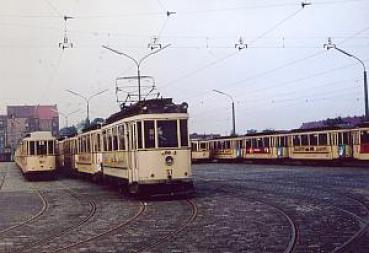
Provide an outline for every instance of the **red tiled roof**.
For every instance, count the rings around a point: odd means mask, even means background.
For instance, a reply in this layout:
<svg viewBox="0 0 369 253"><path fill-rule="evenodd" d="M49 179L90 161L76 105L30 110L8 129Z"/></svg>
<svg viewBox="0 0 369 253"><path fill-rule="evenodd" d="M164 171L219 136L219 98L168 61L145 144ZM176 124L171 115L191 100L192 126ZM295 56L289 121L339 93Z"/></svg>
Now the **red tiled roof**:
<svg viewBox="0 0 369 253"><path fill-rule="evenodd" d="M39 106L35 106L35 112L34 114L37 118L42 119L48 119L50 120L54 118L58 117L58 110L56 105L49 106L45 106L41 105Z"/></svg>

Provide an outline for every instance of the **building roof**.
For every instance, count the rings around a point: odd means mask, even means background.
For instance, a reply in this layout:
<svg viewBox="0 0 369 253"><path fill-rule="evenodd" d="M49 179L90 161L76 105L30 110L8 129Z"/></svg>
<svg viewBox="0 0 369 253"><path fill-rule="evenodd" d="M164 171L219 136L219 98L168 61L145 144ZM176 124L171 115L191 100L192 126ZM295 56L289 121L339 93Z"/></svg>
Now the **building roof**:
<svg viewBox="0 0 369 253"><path fill-rule="evenodd" d="M34 118L50 120L56 117L58 117L58 112L57 105L43 105L21 106L15 105L17 106L7 106L7 114L9 118L13 117L18 118L25 118L34 117Z"/></svg>

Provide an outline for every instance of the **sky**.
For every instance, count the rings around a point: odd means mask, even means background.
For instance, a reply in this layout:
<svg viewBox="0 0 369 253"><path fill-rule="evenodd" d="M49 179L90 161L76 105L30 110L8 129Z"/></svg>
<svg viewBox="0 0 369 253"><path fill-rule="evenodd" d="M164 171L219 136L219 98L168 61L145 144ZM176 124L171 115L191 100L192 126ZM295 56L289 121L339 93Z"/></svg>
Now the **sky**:
<svg viewBox="0 0 369 253"><path fill-rule="evenodd" d="M158 44L170 46L146 59L141 66L141 75L153 76L157 89L163 97L172 97L176 103L188 102L189 106L191 132L229 134L231 130L231 99L213 91L215 89L226 93L234 98L236 111L236 132L240 134L246 133L247 129L288 129L297 128L304 122L324 119L329 117L362 115L364 111L363 68L356 60L335 50L326 50L323 46L330 36L337 47L361 58L369 67L369 0L312 0L303 8L300 1L290 0L139 0L1 0L0 16L0 113L5 113L7 105L57 104L60 112L70 113L69 124L74 124L86 117L85 101L65 90L71 90L87 97L107 89L109 90L91 100L91 118L106 117L119 110L116 95L116 78L136 75L137 69L131 60L101 47L103 44L138 59L153 51L147 46L156 36ZM66 35L74 47L62 50L58 45L63 41L66 27ZM118 85L131 85L135 82L118 81ZM240 37L244 48L240 50L234 46L240 43ZM73 17L64 22L64 16ZM62 127L65 121L61 117Z"/></svg>

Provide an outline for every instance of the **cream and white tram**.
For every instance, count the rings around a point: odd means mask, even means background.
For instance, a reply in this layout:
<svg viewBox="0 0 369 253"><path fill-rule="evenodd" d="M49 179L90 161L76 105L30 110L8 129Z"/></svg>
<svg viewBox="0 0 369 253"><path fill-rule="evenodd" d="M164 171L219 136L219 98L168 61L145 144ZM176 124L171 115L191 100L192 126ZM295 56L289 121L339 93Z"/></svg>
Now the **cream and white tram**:
<svg viewBox="0 0 369 253"><path fill-rule="evenodd" d="M33 174L48 174L53 176L55 172L56 168L56 151L55 147L56 143L56 139L52 135L50 132L34 132L29 134L23 139L19 143L16 150L15 154L15 158L16 164L20 167L22 171L27 177Z"/></svg>
<svg viewBox="0 0 369 253"><path fill-rule="evenodd" d="M92 179L97 180L102 176L101 166L102 162L101 141L101 131L99 125L95 125L90 128L84 130L82 134L78 135L77 140L77 147L75 157L75 168L76 172L83 173L87 174L92 176Z"/></svg>
<svg viewBox="0 0 369 253"><path fill-rule="evenodd" d="M184 193L188 193L193 191L193 186L191 166L191 149L189 145L188 122L187 104L184 103L180 105L174 104L171 99L156 99L152 100L141 101L127 107L123 107L121 111L113 115L106 120L106 124L102 128L102 165L103 175L116 178L126 183L128 192L132 194L145 193L151 194Z"/></svg>
<svg viewBox="0 0 369 253"><path fill-rule="evenodd" d="M191 141L192 157L192 161L195 162L210 161L211 159L211 152L209 146L209 141L205 140L194 139L192 140Z"/></svg>

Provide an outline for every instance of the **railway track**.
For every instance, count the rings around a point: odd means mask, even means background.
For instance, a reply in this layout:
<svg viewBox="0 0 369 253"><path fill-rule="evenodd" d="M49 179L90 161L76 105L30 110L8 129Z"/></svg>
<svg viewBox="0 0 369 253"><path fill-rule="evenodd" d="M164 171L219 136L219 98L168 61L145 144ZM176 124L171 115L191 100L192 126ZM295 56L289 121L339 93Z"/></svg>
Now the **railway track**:
<svg viewBox="0 0 369 253"><path fill-rule="evenodd" d="M36 192L38 196L39 196L42 201L42 209L37 213L33 216L28 219L17 224L0 231L0 238L7 232L19 228L35 221L43 215L44 215L47 210L48 210L49 206L47 199L43 196L41 192L37 191Z"/></svg>
<svg viewBox="0 0 369 253"><path fill-rule="evenodd" d="M37 247L44 245L57 239L69 232L74 230L84 225L90 221L95 215L97 210L96 203L95 201L89 199L88 204L90 208L89 211L88 216L71 226L67 227L56 233L52 234L45 238L43 238L37 241L32 242L26 245L21 249L20 248L19 252L31 252ZM82 202L82 199L74 192L70 189L65 189L71 196Z"/></svg>
<svg viewBox="0 0 369 253"><path fill-rule="evenodd" d="M64 251L67 252L72 249L76 247L95 240L108 235L113 234L117 231L122 229L130 224L140 217L145 211L146 209L146 205L143 201L140 202L141 206L137 213L134 216L127 220L115 226L110 229L96 235L88 238L65 246L61 248L55 249L48 251L49 252L60 252Z"/></svg>
<svg viewBox="0 0 369 253"><path fill-rule="evenodd" d="M198 207L196 203L194 201L190 200L186 200L186 201L191 207L191 215L182 226L178 227L179 228L162 237L146 246L133 250L135 252L146 252L157 247L158 246L163 243L174 237L190 226L191 223L197 218L198 214Z"/></svg>
<svg viewBox="0 0 369 253"><path fill-rule="evenodd" d="M352 211L336 206L335 208L355 218L361 224L361 228L355 233L345 242L340 246L336 247L335 249L330 252L337 253L350 252L356 246L357 246L356 242L362 239L363 236L368 232L369 226L369 219L368 217L366 219L361 217ZM360 206L366 210L367 216L369 215L369 208L367 204L358 199L343 193L335 191L331 191L315 187L309 185L309 189L317 191L324 192L331 195L335 195L337 200L341 200L341 201L345 198L350 201L356 203ZM258 183L267 184L276 184L283 185L288 184L292 185L294 183L286 182L273 182L261 180L246 180L249 181L253 181ZM339 201L335 202L339 204ZM253 190L258 190L257 188Z"/></svg>

